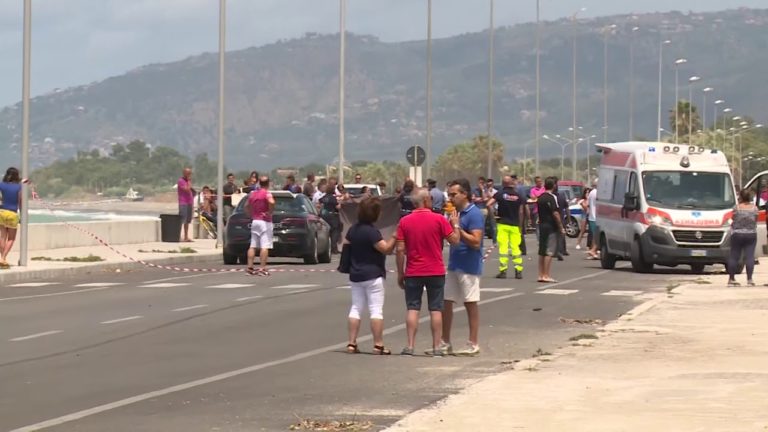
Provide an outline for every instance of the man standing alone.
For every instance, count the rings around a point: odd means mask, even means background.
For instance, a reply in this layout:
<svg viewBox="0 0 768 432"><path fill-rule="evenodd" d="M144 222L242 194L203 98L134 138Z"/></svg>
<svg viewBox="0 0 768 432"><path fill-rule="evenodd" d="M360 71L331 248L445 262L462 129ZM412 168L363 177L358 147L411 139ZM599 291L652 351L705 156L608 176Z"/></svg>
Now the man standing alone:
<svg viewBox="0 0 768 432"><path fill-rule="evenodd" d="M445 197L442 191L439 190L436 186L436 181L432 179L428 179L427 183L432 203L432 210L434 213L443 214L443 210L445 203Z"/></svg>
<svg viewBox="0 0 768 432"><path fill-rule="evenodd" d="M499 273L495 278L506 279L509 263L509 256L510 248L515 270L515 279L522 279L523 264L522 255L520 247L522 240L525 200L519 194L512 176L504 176L502 184L502 190L496 193L488 203L489 207L498 203L498 214L500 219L497 225L497 242L499 249Z"/></svg>
<svg viewBox="0 0 768 432"><path fill-rule="evenodd" d="M179 214L183 228L183 242L193 242L189 237L189 226L192 219L194 203L194 190L192 187L191 178L192 172L191 168L184 168L182 177L180 177L177 183L177 189L179 210Z"/></svg>
<svg viewBox="0 0 768 432"><path fill-rule="evenodd" d="M539 273L538 282L551 283L558 282L550 276L552 258L556 255L558 247L558 236L565 234L557 201L554 191L556 186L556 181L553 177L549 177L544 181L545 193L539 196L537 200L538 213L539 217Z"/></svg>
<svg viewBox="0 0 768 432"><path fill-rule="evenodd" d="M233 212L234 208L232 201L232 197L237 191L237 187L235 184L235 178L234 174L230 173L227 176L227 181L223 187L223 221L225 225Z"/></svg>
<svg viewBox="0 0 768 432"><path fill-rule="evenodd" d="M479 324L480 279L482 272L482 254L484 223L484 217L481 210L471 202L472 195L469 181L465 179L459 179L452 182L447 195L456 209L451 215L454 231L458 232L460 240L457 244L451 246L445 288L445 299L443 311L442 340L440 348L443 352L452 353L458 356L477 356L480 352L478 340ZM463 302L467 313L469 328L469 339L466 348L459 351L453 351L450 337L453 318L453 306L454 302Z"/></svg>
<svg viewBox="0 0 768 432"><path fill-rule="evenodd" d="M275 204L274 196L268 191L269 185L269 179L266 175L259 178L259 184L260 188L250 193L247 199L246 207L246 212L250 213L252 221L251 228L251 238L250 247L247 253L247 273L250 275L268 276L267 263L269 251L273 246L273 231L272 214ZM254 271L254 265L256 249L259 249L260 257L260 268Z"/></svg>
<svg viewBox="0 0 768 432"><path fill-rule="evenodd" d="M414 189L411 200L415 208L412 212L401 219L397 229L397 256L398 284L405 292L407 311L406 323L407 335L407 346L402 350L401 355L413 355L423 293L426 289L433 342L429 355L439 357L444 355L441 345L442 321L442 313L444 300L445 268L442 251L444 239L453 245L459 242L460 235L457 227L459 223L458 216L454 215L450 224L444 217L431 212L432 205L429 192L425 189Z"/></svg>

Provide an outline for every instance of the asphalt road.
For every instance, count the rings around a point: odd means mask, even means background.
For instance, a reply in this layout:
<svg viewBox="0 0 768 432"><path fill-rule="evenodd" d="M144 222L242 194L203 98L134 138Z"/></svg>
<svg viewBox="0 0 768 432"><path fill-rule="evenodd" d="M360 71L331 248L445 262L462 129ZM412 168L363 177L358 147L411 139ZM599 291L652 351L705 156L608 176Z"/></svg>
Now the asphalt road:
<svg viewBox="0 0 768 432"><path fill-rule="evenodd" d="M523 281L495 279L497 261L493 255L486 264L481 305L481 356L474 358L387 357L344 354L349 293L345 277L332 271L336 264L305 267L293 261L275 260L279 270L269 277L249 277L239 273L189 275L152 270L94 275L80 279L34 281L33 285L0 287L0 430L111 431L281 431L300 419L337 420L372 420L379 428L457 391L473 381L509 368L513 361L531 357L537 350L552 351L566 344L571 336L596 331L594 327L562 324L559 317L611 320L641 303L643 293L664 291L671 279L692 279L684 270L638 276L626 270L602 271L598 262L584 260L580 252L572 250L572 256L554 265L555 286L535 283L535 261L529 260ZM386 343L397 354L404 344L404 301L393 276L387 280ZM461 345L467 336L466 315L460 310L454 328L454 345ZM429 346L429 326L423 323L416 341L421 352ZM360 348L367 353L373 345L368 338L361 338Z"/></svg>

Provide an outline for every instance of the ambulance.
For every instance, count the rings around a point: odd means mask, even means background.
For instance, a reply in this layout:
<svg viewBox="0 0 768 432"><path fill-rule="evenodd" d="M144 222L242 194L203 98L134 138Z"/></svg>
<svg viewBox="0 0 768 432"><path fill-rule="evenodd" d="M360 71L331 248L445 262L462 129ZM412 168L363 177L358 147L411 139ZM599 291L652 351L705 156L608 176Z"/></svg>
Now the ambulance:
<svg viewBox="0 0 768 432"><path fill-rule="evenodd" d="M729 255L730 227L732 215L737 202L734 184L726 155L719 151L681 144L638 142L596 144L603 157L598 172L596 215L601 266L606 269L613 269L617 260L630 259L634 272L649 273L655 265L668 266L688 265L695 274L703 272L706 265L726 264Z"/></svg>

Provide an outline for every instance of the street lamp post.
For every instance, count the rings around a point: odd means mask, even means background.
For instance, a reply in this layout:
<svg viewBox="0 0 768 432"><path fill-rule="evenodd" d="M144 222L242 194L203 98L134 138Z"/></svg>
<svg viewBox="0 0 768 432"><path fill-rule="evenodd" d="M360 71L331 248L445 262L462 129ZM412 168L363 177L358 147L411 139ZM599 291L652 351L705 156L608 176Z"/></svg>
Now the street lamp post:
<svg viewBox="0 0 768 432"><path fill-rule="evenodd" d="M603 90L604 117L603 130L603 142L608 143L608 40L609 32L617 27L614 23L613 25L607 26L604 30L604 44L603 51L604 69L603 73L604 77Z"/></svg>
<svg viewBox="0 0 768 432"><path fill-rule="evenodd" d="M687 62L687 60L682 58L675 61L675 105L674 109L675 117L675 143L678 144L679 142L679 67Z"/></svg>
<svg viewBox="0 0 768 432"><path fill-rule="evenodd" d="M715 90L711 87L707 87L702 90L703 95L702 102L703 100L702 109L702 130L706 131L707 125L707 94Z"/></svg>
<svg viewBox="0 0 768 432"><path fill-rule="evenodd" d="M494 0L490 0L490 12L489 35L489 53L488 98L488 119L487 123L488 151L488 159L487 178L493 178L492 166L493 154L492 155L493 143L492 137L493 119L493 92L494 70L494 33L495 29L494 18Z"/></svg>
<svg viewBox="0 0 768 432"><path fill-rule="evenodd" d="M340 0L340 56L339 79L339 157L338 180L339 184L343 184L344 178L344 164L345 130L344 114L345 100L345 69L346 47L345 31L346 25L346 0Z"/></svg>
<svg viewBox="0 0 768 432"><path fill-rule="evenodd" d="M631 36L630 45L630 96L629 119L629 141L632 141L634 137L634 102L635 94L634 77L635 71L634 65L635 57L634 53L635 49L635 35L639 28L640 27L633 27Z"/></svg>
<svg viewBox="0 0 768 432"><path fill-rule="evenodd" d="M572 85L573 89L572 98L572 127L574 128L573 137L573 142L576 142L576 134L575 130L577 123L577 43L577 31L576 24L579 13L586 11L586 8L581 8L571 16L571 20L574 27L572 57L572 65L573 71L572 78L573 82ZM573 151L573 158L572 165L573 177L575 178L577 174L577 167L576 163L577 157L576 147L574 144Z"/></svg>
<svg viewBox="0 0 768 432"><path fill-rule="evenodd" d="M658 115L657 138L657 142L661 142L662 118L662 98L663 70L663 49L664 45L672 44L670 40L661 40L659 46L659 58L658 91Z"/></svg>
<svg viewBox="0 0 768 432"><path fill-rule="evenodd" d="M224 185L224 132L225 110L225 64L226 42L226 0L220 0L219 5L219 91L218 142L217 184L217 209L223 209ZM216 245L223 241L224 231L224 211L218 211L216 216L217 222L217 232Z"/></svg>
<svg viewBox="0 0 768 432"><path fill-rule="evenodd" d="M32 0L24 0L23 58L22 91L22 128L21 173L23 178L28 179L30 174L29 170L29 135L30 124L29 120L30 102L30 83L31 61L31 28ZM20 247L20 255L19 266L28 266L28 208L29 186L26 184L22 184L22 194L21 201L23 204L21 208Z"/></svg>
<svg viewBox="0 0 768 432"><path fill-rule="evenodd" d="M539 170L540 148L541 131L540 128L540 113L541 109L540 105L541 81L541 70L540 66L541 54L541 43L540 45L541 35L540 8L540 0L536 0L536 115L535 160L535 169L538 174Z"/></svg>
<svg viewBox="0 0 768 432"><path fill-rule="evenodd" d="M717 124L717 118L719 106L720 105L725 103L725 101L721 99L714 101L713 118L713 131L715 139L715 147L717 147L717 129L718 131Z"/></svg>
<svg viewBox="0 0 768 432"><path fill-rule="evenodd" d="M689 147L692 143L693 129L693 85L702 78L698 76L693 76L689 78L689 103L688 129L688 141Z"/></svg>
<svg viewBox="0 0 768 432"><path fill-rule="evenodd" d="M549 137L548 135L543 135L542 138L557 144L561 146L561 174L560 179L562 180L564 177L564 173L565 169L564 166L565 150L567 146L572 143L567 141L565 142L561 142ZM556 139L557 138L565 139L560 136L561 135L556 135Z"/></svg>
<svg viewBox="0 0 768 432"><path fill-rule="evenodd" d="M426 164L426 177L431 179L431 169L432 157L431 153L432 135L432 0L427 0L428 13L427 26L427 110L427 144L425 166Z"/></svg>

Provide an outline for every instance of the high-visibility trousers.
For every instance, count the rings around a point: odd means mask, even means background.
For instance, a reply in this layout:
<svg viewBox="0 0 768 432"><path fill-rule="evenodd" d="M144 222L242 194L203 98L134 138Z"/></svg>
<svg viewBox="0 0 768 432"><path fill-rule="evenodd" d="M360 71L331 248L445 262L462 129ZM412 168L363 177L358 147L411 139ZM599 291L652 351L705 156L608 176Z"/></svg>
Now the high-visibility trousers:
<svg viewBox="0 0 768 432"><path fill-rule="evenodd" d="M516 226L498 223L497 228L497 240L499 251L500 271L506 271L509 267L509 255L511 254L515 270L519 271L523 271L523 261L520 246L522 239L520 227Z"/></svg>

